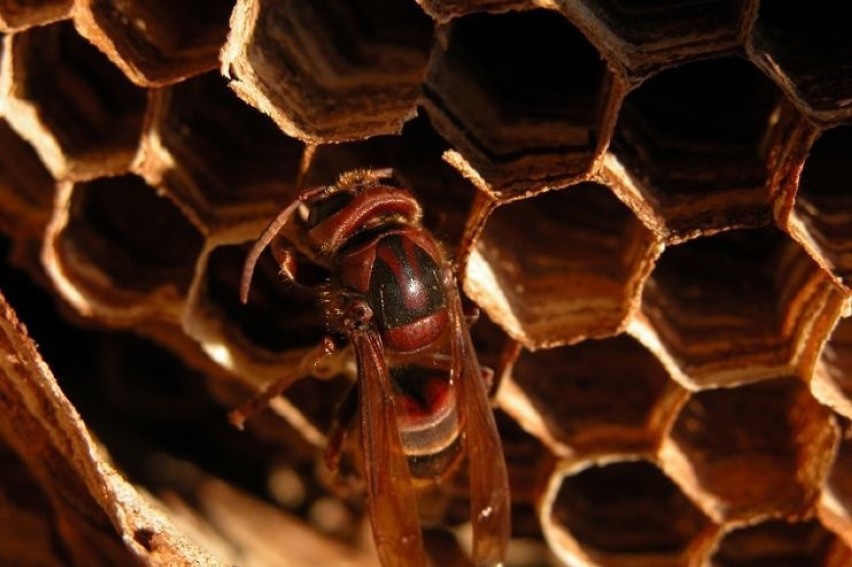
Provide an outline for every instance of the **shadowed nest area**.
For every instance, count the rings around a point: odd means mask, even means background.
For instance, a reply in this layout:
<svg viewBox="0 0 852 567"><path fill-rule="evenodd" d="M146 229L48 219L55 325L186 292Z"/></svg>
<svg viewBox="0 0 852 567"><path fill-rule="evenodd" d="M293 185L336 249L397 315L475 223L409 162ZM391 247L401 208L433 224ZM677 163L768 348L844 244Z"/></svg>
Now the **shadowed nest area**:
<svg viewBox="0 0 852 567"><path fill-rule="evenodd" d="M353 382L352 359L321 379L299 380L237 431L227 414L299 365L328 331L317 294L285 281L272 253L260 256L246 305L239 300L242 264L264 227L305 188L329 184L348 172L389 168L422 207L423 223L454 267L466 308L480 313L470 330L479 361L493 371L491 402L508 469L512 527L507 566L842 566L852 564L852 183L852 12L843 2L747 0L190 0L0 0L0 564L49 566L184 565L378 565L356 427L344 436L339 475L330 473L324 453ZM453 567L470 564L469 479L446 475L418 501L429 565Z"/></svg>

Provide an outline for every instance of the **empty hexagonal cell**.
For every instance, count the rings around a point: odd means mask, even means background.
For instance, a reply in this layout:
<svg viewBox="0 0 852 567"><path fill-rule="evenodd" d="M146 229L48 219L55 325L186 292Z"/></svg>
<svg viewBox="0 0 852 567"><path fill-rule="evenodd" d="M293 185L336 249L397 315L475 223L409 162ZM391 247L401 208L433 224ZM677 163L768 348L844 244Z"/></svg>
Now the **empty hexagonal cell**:
<svg viewBox="0 0 852 567"><path fill-rule="evenodd" d="M12 31L24 29L37 25L43 25L69 16L74 0L1 0L0 5L0 31Z"/></svg>
<svg viewBox="0 0 852 567"><path fill-rule="evenodd" d="M733 226L752 226L764 223L770 218L770 195L767 186L767 149L764 145L764 137L770 125L770 116L779 97L776 87L747 61L734 57L692 63L664 71L650 79L626 97L618 120L612 150L625 167L639 189L664 218L669 237L678 240Z"/></svg>
<svg viewBox="0 0 852 567"><path fill-rule="evenodd" d="M511 379L503 383L500 393L501 405L559 454L568 455L604 451L650 451L656 447L669 420L686 396L686 391L670 379L667 372L654 355L632 337L622 335L614 338L597 341L589 340L576 345L534 352L523 351L511 370Z"/></svg>
<svg viewBox="0 0 852 567"><path fill-rule="evenodd" d="M227 245L215 248L209 255L203 281L203 295L197 308L200 315L221 320L222 331L228 340L242 348L265 352L269 355L316 345L324 334L325 328L316 294L288 284L281 277L271 254L263 254L253 277L248 304L242 305L239 299L239 286L242 268L249 245Z"/></svg>
<svg viewBox="0 0 852 567"><path fill-rule="evenodd" d="M194 272L196 260L202 248L202 236L171 201L160 196L139 177L130 175L103 179L77 184L63 183L45 245L45 264L59 290L81 313L109 321L120 322L126 318L134 322L147 314L176 320Z"/></svg>
<svg viewBox="0 0 852 567"><path fill-rule="evenodd" d="M600 100L607 99L611 91L611 77L594 47L562 14L547 9L501 14L476 14L459 18L446 26L446 41L436 45L428 77L424 104L435 126L452 144L494 193L508 196L534 189L557 186L589 170L601 138L607 138L609 110L602 110Z"/></svg>
<svg viewBox="0 0 852 567"><path fill-rule="evenodd" d="M246 101L269 114L287 134L313 142L351 140L398 132L404 121L413 116L428 57L432 36L432 21L412 2L398 2L393 0L342 2L319 0L307 3L294 0L241 0L236 7L230 36L222 55L223 71L235 80L231 86Z"/></svg>
<svg viewBox="0 0 852 567"><path fill-rule="evenodd" d="M666 475L653 464L644 460L616 460L570 467L554 473L541 512L542 526L551 549L567 564L626 565L646 564L663 566L688 565L696 552L708 545L715 529L712 523Z"/></svg>
<svg viewBox="0 0 852 567"><path fill-rule="evenodd" d="M530 349L576 342L586 337L608 336L618 332L636 306L641 288L658 252L658 243L653 235L606 187L592 183L585 183L566 189L498 207L487 220L467 265L465 288L469 295L500 325L513 337Z"/></svg>
<svg viewBox="0 0 852 567"><path fill-rule="evenodd" d="M30 237L39 238L51 214L54 191L54 181L31 146L17 135L9 126L7 122L0 120L0 231L19 239Z"/></svg>
<svg viewBox="0 0 852 567"><path fill-rule="evenodd" d="M836 567L847 565L852 558L847 547L832 533L827 530L817 521L788 522L781 520L771 520L757 524L730 530L723 537L708 563L714 567L756 567L760 566L785 567L819 566Z"/></svg>
<svg viewBox="0 0 852 567"><path fill-rule="evenodd" d="M843 308L844 294L800 247L774 227L734 231L699 239L667 249L658 262L644 290L643 313L653 328L654 338L649 344L656 343L662 354L671 364L676 378L693 388L741 383L769 377L796 373L812 364Z"/></svg>
<svg viewBox="0 0 852 567"><path fill-rule="evenodd" d="M802 514L810 510L819 494L820 484L829 467L837 437L837 428L829 411L814 400L805 385L796 378L779 378L737 388L712 390L696 393L682 409L661 451L662 465L710 516L717 520L753 520L759 517Z"/></svg>
<svg viewBox="0 0 852 567"><path fill-rule="evenodd" d="M819 361L814 371L811 383L811 389L816 398L848 418L852 418L852 318L847 317L840 320L822 350Z"/></svg>
<svg viewBox="0 0 852 567"><path fill-rule="evenodd" d="M137 162L136 169L151 182L164 187L177 199L187 204L212 232L219 226L263 218L271 218L279 211L284 196L293 194L304 144L283 134L272 121L237 98L218 74L210 73L154 92L143 144L142 159Z"/></svg>
<svg viewBox="0 0 852 567"><path fill-rule="evenodd" d="M823 121L845 120L852 115L852 39L847 31L852 13L848 4L829 0L817 0L806 7L794 2L761 2L751 44L752 58L814 117Z"/></svg>
<svg viewBox="0 0 852 567"><path fill-rule="evenodd" d="M76 33L69 21L45 27L34 28L5 37L6 57L10 58L2 84L7 120L23 137L31 142L56 178L86 179L125 171L135 153L138 144L146 101L145 92L132 84L94 47Z"/></svg>
<svg viewBox="0 0 852 567"><path fill-rule="evenodd" d="M584 9L577 9L577 17L589 19L588 25L598 29L598 33L606 34L605 49L613 49L618 57L634 75L645 75L667 64L729 49L739 42L747 4L746 0L670 0L665 2L641 0L581 0ZM595 16L590 19L587 12Z"/></svg>
<svg viewBox="0 0 852 567"><path fill-rule="evenodd" d="M235 0L191 0L180 2L171 2L167 0L137 0L130 2L119 0L80 0L75 7L75 23L79 32L101 49L132 81L141 86L160 86L178 81L216 67L220 50L226 39L229 17Z"/></svg>
<svg viewBox="0 0 852 567"><path fill-rule="evenodd" d="M795 216L791 220L794 235L808 247L819 261L836 276L848 290L852 281L852 260L848 251L852 244L852 165L848 157L852 154L852 127L846 126L826 131L812 146L801 173L794 211Z"/></svg>

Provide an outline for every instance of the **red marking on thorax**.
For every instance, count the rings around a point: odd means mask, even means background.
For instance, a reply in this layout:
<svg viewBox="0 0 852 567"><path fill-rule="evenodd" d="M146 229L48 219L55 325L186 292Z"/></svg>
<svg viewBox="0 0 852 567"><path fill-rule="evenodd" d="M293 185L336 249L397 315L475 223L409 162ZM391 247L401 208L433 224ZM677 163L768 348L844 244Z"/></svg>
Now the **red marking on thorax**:
<svg viewBox="0 0 852 567"><path fill-rule="evenodd" d="M333 254L348 242L356 233L376 224L380 224L381 220L395 218L403 224L414 224L420 221L421 211L419 204L409 192L397 188L381 186L356 194L352 201L343 208L308 231L310 239L323 253Z"/></svg>

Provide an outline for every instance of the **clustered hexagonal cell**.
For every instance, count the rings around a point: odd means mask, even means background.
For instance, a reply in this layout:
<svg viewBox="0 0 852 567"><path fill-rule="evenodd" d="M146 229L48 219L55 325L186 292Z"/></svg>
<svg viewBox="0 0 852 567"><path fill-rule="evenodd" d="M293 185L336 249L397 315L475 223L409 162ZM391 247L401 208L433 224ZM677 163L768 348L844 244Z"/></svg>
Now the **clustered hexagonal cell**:
<svg viewBox="0 0 852 567"><path fill-rule="evenodd" d="M603 451L624 452L652 451L661 440L677 407L686 400L686 391L675 383L657 358L636 340L625 335L616 338L586 341L576 345L535 352L524 351L514 362L501 386L500 404L516 419L551 447L554 453L564 456L589 454Z"/></svg>
<svg viewBox="0 0 852 567"><path fill-rule="evenodd" d="M602 49L613 53L635 78L643 77L667 65L731 49L736 46L751 7L746 0L675 0L660 2L609 0L583 0L572 11L573 16L603 37Z"/></svg>
<svg viewBox="0 0 852 567"><path fill-rule="evenodd" d="M765 70L810 115L822 122L848 120L852 113L852 79L852 46L846 26L850 16L849 5L821 0L804 10L792 3L780 2L761 2L750 44L750 51L755 62Z"/></svg>
<svg viewBox="0 0 852 567"><path fill-rule="evenodd" d="M564 562L579 561L603 565L630 565L637 561L658 565L687 565L689 557L707 548L716 528L705 514L690 501L669 477L651 462L643 459L622 457L599 462L581 462L557 472L551 480L541 512L545 533L553 550Z"/></svg>
<svg viewBox="0 0 852 567"><path fill-rule="evenodd" d="M219 74L209 73L156 91L151 95L140 154L133 168L151 183L167 191L193 213L211 234L219 234L241 224L274 215L287 197L295 194L295 185L304 148L304 144L285 135L268 119L240 101Z"/></svg>
<svg viewBox="0 0 852 567"><path fill-rule="evenodd" d="M644 290L642 313L652 330L638 329L637 336L657 346L679 380L694 388L735 384L795 373L810 366L845 305L845 296L831 281L830 277L794 242L778 229L766 228L733 231L699 239L667 249L655 267Z"/></svg>
<svg viewBox="0 0 852 567"><path fill-rule="evenodd" d="M653 76L626 97L620 112L612 147L613 154L624 164L638 188L662 216L669 240L680 240L725 228L765 224L770 218L770 189L767 185L767 148L765 140L779 96L778 89L752 65L737 56L684 64ZM661 106L660 100L669 101Z"/></svg>
<svg viewBox="0 0 852 567"><path fill-rule="evenodd" d="M623 327L637 306L642 283L660 250L658 240L605 185L585 183L567 189L499 206L487 219L467 264L466 291L514 338L532 348L576 342L585 338L612 335Z"/></svg>
<svg viewBox="0 0 852 567"><path fill-rule="evenodd" d="M357 411L353 352L345 348L294 385L248 421L246 434L229 430L224 413L257 395L266 384L305 369L302 361L327 333L319 294L284 281L271 254L260 257L246 305L239 301L241 271L253 241L276 214L306 188L324 185L355 169L386 168L416 196L465 293L463 309L482 365L494 371L490 389L511 483L513 532L507 565L846 565L852 561L852 428L851 182L852 55L846 6L822 0L807 5L753 0L580 0L566 3L523 0L194 1L182 4L151 0L0 1L0 28L5 29L0 75L0 247L56 294L87 322L136 331L147 341L104 330L77 335L56 317L32 327L71 377L63 384L132 478L162 496L173 513L214 516L201 488L211 473L290 512L363 559L367 507L357 473L363 466L354 429L342 442L341 475L326 470L322 452L335 421ZM465 467L432 486L431 521L424 540L435 564L462 564L471 541ZM262 556L279 559L289 552L266 540ZM0 287L20 285L0 263Z"/></svg>
<svg viewBox="0 0 852 567"><path fill-rule="evenodd" d="M590 169L601 139L601 132L612 127L606 122L612 115L600 100L607 100L613 88L610 72L588 39L559 12L548 10L531 10L501 14L474 14L451 21L441 33L446 37L435 45L425 91L425 107L436 128L447 138L495 194L510 196L541 188L558 186Z"/></svg>
<svg viewBox="0 0 852 567"><path fill-rule="evenodd" d="M271 116L286 133L310 142L351 140L373 135L397 132L404 121L412 117L426 65L433 25L413 3L381 0L344 3L328 0L313 2L244 0L238 2L228 43L222 55L223 71L235 80L231 85L241 97Z"/></svg>
<svg viewBox="0 0 852 567"><path fill-rule="evenodd" d="M138 176L126 175L76 183L67 182L62 185L47 233L45 252L48 271L57 286L67 290L71 302L80 312L108 320L135 321L148 316L176 320L182 308L194 271L194 264L202 248L202 236L173 202L159 195Z"/></svg>
<svg viewBox="0 0 852 567"><path fill-rule="evenodd" d="M58 178L88 179L103 175L122 173L130 163L138 147L146 101L145 92L134 85L93 46L77 34L70 22L61 22L50 26L32 28L4 37L4 73L1 95L7 121L24 138L31 142L53 175Z"/></svg>
<svg viewBox="0 0 852 567"><path fill-rule="evenodd" d="M778 378L732 389L719 389L695 393L683 407L661 449L663 466L708 514L717 521L746 520L763 517L791 517L807 515L819 494L820 484L827 472L838 433L830 412L816 401L802 382L795 378Z"/></svg>
<svg viewBox="0 0 852 567"><path fill-rule="evenodd" d="M216 67L220 50L228 30L228 18L234 5L234 0L194 0L177 3L160 0L145 0L130 2L115 0L76 0L74 19L77 30L101 49L133 82L142 86L159 86L176 82Z"/></svg>

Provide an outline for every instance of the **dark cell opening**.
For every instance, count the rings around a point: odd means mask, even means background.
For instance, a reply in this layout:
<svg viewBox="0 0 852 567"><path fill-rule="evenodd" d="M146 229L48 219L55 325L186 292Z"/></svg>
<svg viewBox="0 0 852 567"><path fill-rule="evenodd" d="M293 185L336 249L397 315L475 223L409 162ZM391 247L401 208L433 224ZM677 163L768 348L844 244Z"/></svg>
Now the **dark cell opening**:
<svg viewBox="0 0 852 567"><path fill-rule="evenodd" d="M708 522L707 518L692 504L674 483L652 464L642 461L616 463L588 469L565 478L558 492L551 514L552 519L566 530L584 547L601 554L677 554L683 552Z"/></svg>

